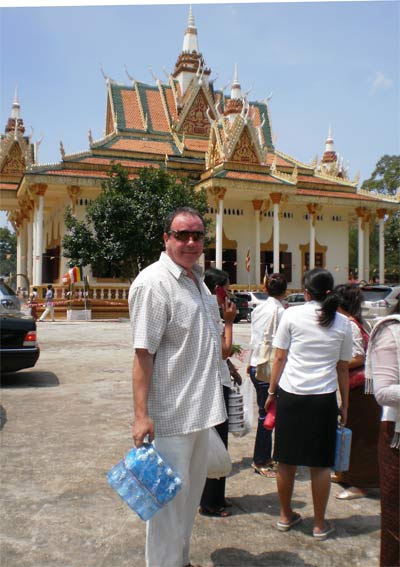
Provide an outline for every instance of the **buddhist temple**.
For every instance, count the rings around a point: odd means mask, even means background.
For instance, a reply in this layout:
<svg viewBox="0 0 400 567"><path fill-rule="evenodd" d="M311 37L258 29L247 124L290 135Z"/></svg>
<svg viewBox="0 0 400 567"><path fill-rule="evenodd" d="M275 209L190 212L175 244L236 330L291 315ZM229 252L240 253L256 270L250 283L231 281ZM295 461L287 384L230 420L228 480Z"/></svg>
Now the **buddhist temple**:
<svg viewBox="0 0 400 567"><path fill-rule="evenodd" d="M121 164L133 179L142 167L165 168L176 175L189 177L197 187L207 190L210 216L214 226L211 245L205 251L203 263L228 270L232 285L257 287L266 273L284 272L292 289L300 288L302 276L306 269L322 265L334 273L336 283L347 282L349 275L348 258L349 226L358 225L358 280L369 280L369 235L374 222L379 224L380 281L384 282L384 221L399 205L399 199L363 192L357 188L358 179L350 180L342 158L337 155L330 126L322 157L307 165L281 152L273 141L269 99L250 101L242 88L238 66L227 59L226 64L232 75L232 83L226 92L215 88L211 70L199 49L197 30L191 8L181 50L171 71L162 81L156 76L152 85L128 76L127 84L120 84L105 75L105 86L107 94L104 137L95 141L89 130L87 150L69 154L60 142L61 161L53 164L38 164L37 147L26 134L16 92L9 119L0 140L0 180L1 208L7 211L18 237L17 272L28 276L31 285L60 284L67 269L67 259L63 257L64 213L67 206L71 206L77 218L83 218L86 207L99 194L112 162ZM103 274L94 274L89 265L83 270L93 284L104 282ZM120 280L108 284L121 285Z"/></svg>

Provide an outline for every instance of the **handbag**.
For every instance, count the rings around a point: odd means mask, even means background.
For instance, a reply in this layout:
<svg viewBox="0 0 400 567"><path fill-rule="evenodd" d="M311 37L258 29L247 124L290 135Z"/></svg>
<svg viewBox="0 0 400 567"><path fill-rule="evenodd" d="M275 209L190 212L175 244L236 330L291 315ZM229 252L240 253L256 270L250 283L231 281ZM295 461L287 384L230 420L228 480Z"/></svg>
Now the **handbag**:
<svg viewBox="0 0 400 567"><path fill-rule="evenodd" d="M339 425L337 428L336 435L335 461L334 463L333 470L337 472L343 472L349 470L352 433L351 430L343 426Z"/></svg>
<svg viewBox="0 0 400 567"><path fill-rule="evenodd" d="M228 452L223 442L215 428L213 427L209 429L209 439L207 459L207 477L212 479L225 477L229 475L232 469L232 463Z"/></svg>
<svg viewBox="0 0 400 567"><path fill-rule="evenodd" d="M182 480L155 448L152 444L144 443L141 447L130 450L107 474L107 479L110 485L126 503L130 507L137 513L142 520L148 520L173 498L181 488Z"/></svg>
<svg viewBox="0 0 400 567"><path fill-rule="evenodd" d="M278 320L278 309L276 309L272 317L268 326L264 331L263 342L261 343L258 358L258 362L256 368L256 379L265 382L270 382L272 367L275 355L275 349L272 345L276 332Z"/></svg>
<svg viewBox="0 0 400 567"><path fill-rule="evenodd" d="M273 430L275 426L276 418L276 401L274 400L271 405L267 413L263 423L265 429L269 430Z"/></svg>
<svg viewBox="0 0 400 567"><path fill-rule="evenodd" d="M364 385L365 381L365 372L364 365L360 367L354 368L349 370L349 389L351 390L363 385Z"/></svg>

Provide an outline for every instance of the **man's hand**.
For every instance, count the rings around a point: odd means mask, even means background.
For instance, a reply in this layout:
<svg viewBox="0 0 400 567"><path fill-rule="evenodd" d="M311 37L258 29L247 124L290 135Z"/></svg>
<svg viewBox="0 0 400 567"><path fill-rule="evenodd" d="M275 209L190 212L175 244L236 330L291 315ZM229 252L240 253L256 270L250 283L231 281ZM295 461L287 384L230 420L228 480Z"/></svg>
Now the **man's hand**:
<svg viewBox="0 0 400 567"><path fill-rule="evenodd" d="M236 306L234 302L229 299L229 297L226 297L222 306L223 314L223 318L225 322L225 323L232 324L235 318L236 314Z"/></svg>
<svg viewBox="0 0 400 567"><path fill-rule="evenodd" d="M348 412L347 407L340 406L339 408L340 424L343 426L345 426L347 422L347 414Z"/></svg>
<svg viewBox="0 0 400 567"><path fill-rule="evenodd" d="M152 419L149 416L141 418L137 418L135 417L132 429L132 435L135 447L140 447L143 443L144 439L148 434L150 443L154 440L154 424Z"/></svg>

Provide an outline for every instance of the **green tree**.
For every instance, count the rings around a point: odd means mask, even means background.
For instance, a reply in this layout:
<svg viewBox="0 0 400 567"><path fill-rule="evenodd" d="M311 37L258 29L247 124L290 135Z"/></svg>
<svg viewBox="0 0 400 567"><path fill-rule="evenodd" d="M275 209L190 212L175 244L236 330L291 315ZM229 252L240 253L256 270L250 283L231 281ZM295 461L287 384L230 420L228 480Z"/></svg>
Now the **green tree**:
<svg viewBox="0 0 400 567"><path fill-rule="evenodd" d="M16 255L17 239L15 234L6 227L0 227L0 275L4 276L16 272Z"/></svg>
<svg viewBox="0 0 400 567"><path fill-rule="evenodd" d="M142 169L138 178L130 181L126 170L119 165L113 165L107 180L103 185L101 194L88 207L84 221L78 221L68 208L65 217L67 232L63 240L64 256L68 257L70 266L91 264L95 274L104 276L131 279L143 268L156 260L163 248L163 222L169 212L179 206L192 206L204 215L208 208L207 199L205 191L195 191L190 185L188 179L178 179L163 169L157 170L150 168Z"/></svg>
<svg viewBox="0 0 400 567"><path fill-rule="evenodd" d="M379 160L370 178L364 181L361 188L378 194L394 196L400 187L400 156L392 155L394 156L384 155ZM400 209L394 212L390 212L389 219L385 224L385 260L386 280L400 280ZM379 261L378 252L379 240L378 227L376 224L372 231L370 239L370 263L371 273L378 273L379 269Z"/></svg>

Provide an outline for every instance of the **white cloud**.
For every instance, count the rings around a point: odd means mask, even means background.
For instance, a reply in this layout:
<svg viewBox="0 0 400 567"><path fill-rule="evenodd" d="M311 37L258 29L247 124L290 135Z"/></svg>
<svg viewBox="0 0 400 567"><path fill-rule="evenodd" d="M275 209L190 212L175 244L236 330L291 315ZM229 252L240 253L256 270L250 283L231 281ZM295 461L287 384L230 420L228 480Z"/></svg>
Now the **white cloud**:
<svg viewBox="0 0 400 567"><path fill-rule="evenodd" d="M372 94L375 94L380 91L384 91L389 89L392 88L393 84L393 80L389 78L387 78L383 72L379 70L380 71L377 71L373 80L372 79L371 90Z"/></svg>

